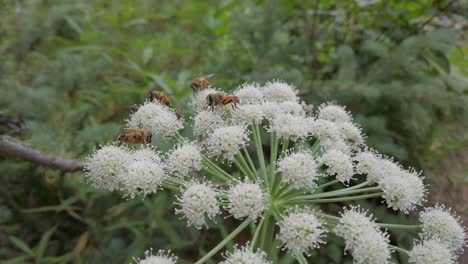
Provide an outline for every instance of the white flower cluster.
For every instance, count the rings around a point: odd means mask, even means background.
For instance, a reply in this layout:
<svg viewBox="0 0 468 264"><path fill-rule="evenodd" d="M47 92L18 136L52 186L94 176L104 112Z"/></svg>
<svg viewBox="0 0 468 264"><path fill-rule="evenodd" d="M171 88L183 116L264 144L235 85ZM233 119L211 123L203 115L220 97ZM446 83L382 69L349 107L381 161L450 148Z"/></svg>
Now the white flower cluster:
<svg viewBox="0 0 468 264"><path fill-rule="evenodd" d="M216 192L213 187L208 183L192 182L188 184L183 192L181 197L178 197L178 203L181 207L181 209L176 209L176 213L182 214L184 218L188 221L188 226L193 226L198 229L201 229L206 223L206 217L210 219L215 219L213 218L221 212L218 206L217 196Z"/></svg>
<svg viewBox="0 0 468 264"><path fill-rule="evenodd" d="M229 252L224 255L225 259L225 261L219 263L222 264L272 264L272 262L267 260L266 255L266 253L262 251L255 252L250 249L249 244L248 242L247 244L242 247L238 247L238 246L235 247L233 253Z"/></svg>
<svg viewBox="0 0 468 264"><path fill-rule="evenodd" d="M442 205L436 205L435 207L425 208L425 210L420 213L419 219L422 224L422 231L420 235L423 240L436 239L447 246L454 254L459 254L463 252L466 240L465 229L460 223L460 219L456 216L452 214L450 209Z"/></svg>
<svg viewBox="0 0 468 264"><path fill-rule="evenodd" d="M423 182L423 178L418 173L413 170L405 170L399 165L371 151L367 151L359 153L355 156L354 160L357 161L356 170L359 173L366 174L369 182L376 182L385 194L383 196L389 208L396 210L400 210L405 213L408 213L416 207L424 202L427 192L426 188Z"/></svg>
<svg viewBox="0 0 468 264"><path fill-rule="evenodd" d="M354 174L354 170L352 161L350 155L344 153L339 150L331 149L324 153L320 158L320 163L326 166L326 174L330 176L336 176L336 179L343 183L349 183L349 182Z"/></svg>
<svg viewBox="0 0 468 264"><path fill-rule="evenodd" d="M134 261L138 264L176 264L177 260L177 257L170 252L166 252L162 250L159 250L157 254L153 256L153 252L152 249L145 251L145 258L143 259L138 258L134 258Z"/></svg>
<svg viewBox="0 0 468 264"><path fill-rule="evenodd" d="M169 156L165 161L166 167L169 174L173 175L179 178L183 178L187 176L189 172L201 170L202 166L202 155L199 149L192 143L185 143L187 144L180 145L171 152Z"/></svg>
<svg viewBox="0 0 468 264"><path fill-rule="evenodd" d="M132 151L127 148L113 145L104 146L100 149L95 151L93 155L89 157L89 161L86 167L87 179L91 184L97 188L103 189L111 191L118 190L123 191L126 197L133 198L138 195L145 195L156 192L159 188L165 176L165 172L158 154L150 148L145 147Z"/></svg>
<svg viewBox="0 0 468 264"><path fill-rule="evenodd" d="M267 200L263 191L260 185L246 181L238 181L235 185L231 185L227 193L227 197L229 204L225 207L233 217L237 219L242 219L246 217L249 217L255 220L257 218L261 216L262 212L266 209L267 205Z"/></svg>
<svg viewBox="0 0 468 264"><path fill-rule="evenodd" d="M413 249L409 252L409 262L417 264L455 264L455 259L454 255L452 255L450 250L446 244L441 243L436 239L431 239L429 240L424 240L418 244L414 245Z"/></svg>
<svg viewBox="0 0 468 264"><path fill-rule="evenodd" d="M391 251L388 244L389 242L388 234L386 232L382 232L372 219L371 217L367 216L367 212L357 207L351 207L350 209L346 209L342 214L338 224L334 229L335 234L344 239L346 244L345 250L349 250L351 253L356 264L377 263L388 263L391 256Z"/></svg>
<svg viewBox="0 0 468 264"><path fill-rule="evenodd" d="M278 237L284 244L284 248L294 255L309 254L312 249L319 248L321 243L325 243L322 239L326 233L326 229L322 226L322 222L315 216L313 211L303 208L302 209L296 208L287 212L282 221L278 223L280 230Z"/></svg>
<svg viewBox="0 0 468 264"><path fill-rule="evenodd" d="M193 126L194 134L198 136L207 136L212 133L215 129L223 127L228 125L224 118L218 113L218 112L206 110L198 112L194 118L194 122Z"/></svg>
<svg viewBox="0 0 468 264"><path fill-rule="evenodd" d="M293 141L296 141L300 139L304 139L309 136L308 121L306 117L289 114L279 114L274 117L270 122L268 130L270 132L274 132L280 138L289 139Z"/></svg>
<svg viewBox="0 0 468 264"><path fill-rule="evenodd" d="M243 147L245 147L249 139L247 131L241 126L229 126L225 127L221 127L214 130L208 138L207 143L206 149L210 157L216 158L220 157L224 160L233 160L235 156L240 150Z"/></svg>
<svg viewBox="0 0 468 264"><path fill-rule="evenodd" d="M154 135L160 135L168 137L172 136L179 130L183 128L183 121L179 119L173 109L159 103L153 102L146 102L145 104L141 105L135 113L133 113L127 121L127 127L131 129L144 129L150 131Z"/></svg>
<svg viewBox="0 0 468 264"><path fill-rule="evenodd" d="M278 171L280 171L282 175L282 180L285 184L289 184L297 189L313 189L317 185L316 182L318 178L317 163L313 155L309 152L304 152L292 153L286 156L278 162Z"/></svg>

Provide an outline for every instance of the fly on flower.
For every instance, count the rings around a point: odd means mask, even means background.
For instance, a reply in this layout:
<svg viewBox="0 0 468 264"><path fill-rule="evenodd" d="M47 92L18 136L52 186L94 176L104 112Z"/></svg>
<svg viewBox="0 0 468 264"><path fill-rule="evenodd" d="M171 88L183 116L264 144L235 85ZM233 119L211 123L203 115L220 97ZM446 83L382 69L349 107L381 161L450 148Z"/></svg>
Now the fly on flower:
<svg viewBox="0 0 468 264"><path fill-rule="evenodd" d="M208 88L210 85L210 84L207 78L208 77L198 77L193 79L191 85L191 89L192 87L193 92L197 92L204 89Z"/></svg>
<svg viewBox="0 0 468 264"><path fill-rule="evenodd" d="M151 90L147 93L146 97L150 102L154 102L152 101L156 100L160 103L169 107L171 107L171 104L169 99L167 95L163 92L161 91Z"/></svg>
<svg viewBox="0 0 468 264"><path fill-rule="evenodd" d="M224 93L220 92L219 93L215 93L209 94L206 98L208 105L209 109L213 111L215 106L218 106L230 104L234 112L237 108L238 110L237 104L241 103L240 102L239 98L237 96L233 95L228 95Z"/></svg>
<svg viewBox="0 0 468 264"><path fill-rule="evenodd" d="M117 139L118 140L122 142L126 142L134 144L146 144L151 143L152 136L152 132L142 129L128 129L121 133Z"/></svg>

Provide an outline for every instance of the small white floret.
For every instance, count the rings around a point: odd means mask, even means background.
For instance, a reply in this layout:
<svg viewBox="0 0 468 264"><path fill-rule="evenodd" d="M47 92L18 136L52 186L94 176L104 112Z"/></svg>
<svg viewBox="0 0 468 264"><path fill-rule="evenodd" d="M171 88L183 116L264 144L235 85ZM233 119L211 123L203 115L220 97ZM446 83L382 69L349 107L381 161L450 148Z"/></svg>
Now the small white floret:
<svg viewBox="0 0 468 264"><path fill-rule="evenodd" d="M216 158L220 157L224 160L233 160L235 156L240 150L241 148L246 146L249 140L247 131L243 127L239 126L229 126L215 129L208 138L206 148L210 157L214 157Z"/></svg>
<svg viewBox="0 0 468 264"><path fill-rule="evenodd" d="M257 218L261 216L262 212L266 209L267 201L264 192L259 184L251 183L247 181L237 182L236 185L232 185L228 191L227 196L229 204L225 207L233 217L237 219L242 219L246 217L249 217L255 220Z"/></svg>
<svg viewBox="0 0 468 264"><path fill-rule="evenodd" d="M292 186L297 189L313 189L317 184L316 182L318 178L317 167L317 163L312 154L308 152L301 152L299 153L293 153L285 157L278 162L278 169L281 173L283 182Z"/></svg>
<svg viewBox="0 0 468 264"><path fill-rule="evenodd" d="M273 82L269 82L264 85L261 90L264 96L265 101L276 102L294 101L298 101L297 93L297 89L293 86L285 82L279 81L275 81Z"/></svg>
<svg viewBox="0 0 468 264"><path fill-rule="evenodd" d="M400 173L393 176L385 177L378 181L378 186L382 189L384 193L382 197L390 208L394 210L399 210L406 214L407 214L425 201L427 190L419 174L413 171L407 171L401 170Z"/></svg>
<svg viewBox="0 0 468 264"><path fill-rule="evenodd" d="M140 106L136 112L131 115L127 122L127 127L131 129L144 129L150 131L154 135L160 135L168 137L172 136L176 133L183 128L183 121L178 118L174 110L166 106L162 105L158 103L146 102L144 105Z"/></svg>
<svg viewBox="0 0 468 264"><path fill-rule="evenodd" d="M120 181L121 175L125 175L127 171L126 165L129 161L131 156L127 148L113 145L107 145L97 150L89 157L85 168L87 181L91 183L94 187L111 191L118 189L120 186Z"/></svg>
<svg viewBox="0 0 468 264"><path fill-rule="evenodd" d="M234 124L241 125L259 124L262 122L264 115L262 107L262 105L254 104L246 104L248 105L241 104L237 110L232 113L232 120Z"/></svg>
<svg viewBox="0 0 468 264"><path fill-rule="evenodd" d="M388 263L391 257L391 251L388 244L389 242L389 236L386 232L382 232L372 219L372 216L368 216L366 211L362 210L358 207L351 207L350 209L346 209L342 214L338 224L334 229L335 234L344 239L346 244L345 250L349 250L351 253L356 264L379 263L385 264Z"/></svg>
<svg viewBox="0 0 468 264"><path fill-rule="evenodd" d="M186 177L190 172L195 171L199 171L202 167L202 156L200 150L192 143L188 143L181 145L177 146L170 154L165 162L166 168L170 174L177 177L182 178Z"/></svg>
<svg viewBox="0 0 468 264"><path fill-rule="evenodd" d="M335 176L337 180L343 183L349 183L349 182L354 174L354 170L353 165L351 158L348 154L344 153L341 151L332 149L323 154L320 158L320 163L326 166L326 174L330 176Z"/></svg>
<svg viewBox="0 0 468 264"><path fill-rule="evenodd" d="M213 220L220 212L218 205L217 196L215 191L211 184L207 183L192 182L187 185L182 193L181 197L178 197L178 203L181 207L180 209L176 209L176 213L181 214L187 221L189 226L193 226L198 229L201 229L206 223L206 218Z"/></svg>
<svg viewBox="0 0 468 264"><path fill-rule="evenodd" d="M153 255L153 253L152 249L145 251L145 258L143 259L138 258L134 258L134 261L138 264L176 264L178 258L169 251L167 251L159 250L157 254Z"/></svg>
<svg viewBox="0 0 468 264"><path fill-rule="evenodd" d="M278 237L284 244L284 248L294 255L300 255L304 254L309 255L312 250L320 247L320 244L324 243L323 238L327 231L323 226L321 221L316 217L313 211L305 209L301 209L295 208L295 209L287 212L282 221L278 223L280 230Z"/></svg>
<svg viewBox="0 0 468 264"><path fill-rule="evenodd" d="M447 245L442 243L436 239L432 239L430 240L424 240L419 243L414 245L413 249L409 253L409 263L422 264L455 264L455 258Z"/></svg>
<svg viewBox="0 0 468 264"><path fill-rule="evenodd" d="M243 105L250 104L261 104L263 101L263 94L261 90L260 89L260 85L256 83L246 83L239 87L233 94L238 97L240 101Z"/></svg>
<svg viewBox="0 0 468 264"><path fill-rule="evenodd" d="M229 252L224 255L225 259L222 263L221 261L220 264L272 264L272 262L267 260L266 258L267 256L265 252L261 251L254 252L254 251L250 249L249 244L248 242L247 244L242 247L238 247L238 246L235 247L233 253Z"/></svg>
<svg viewBox="0 0 468 264"><path fill-rule="evenodd" d="M433 238L437 239L442 243L447 244L449 249L451 249L455 254L459 254L463 252L465 245L466 236L464 227L462 226L460 218L450 211L452 210L442 205L437 205L434 207L426 208L420 215L419 219L422 224L422 229L420 235L424 240Z"/></svg>
<svg viewBox="0 0 468 264"><path fill-rule="evenodd" d="M322 119L331 121L340 124L338 123L352 122L352 118L350 113L342 106L340 106L332 102L328 102L330 103L325 103L319 106L318 113L318 119Z"/></svg>
<svg viewBox="0 0 468 264"><path fill-rule="evenodd" d="M213 132L216 129L227 125L226 119L222 117L219 112L215 111L211 111L205 110L206 111L201 111L197 113L193 119L194 120L193 129L195 135L200 136L206 136Z"/></svg>
<svg viewBox="0 0 468 264"><path fill-rule="evenodd" d="M307 126L309 122L306 117L299 116L295 116L290 114L280 114L272 119L269 126L268 131L276 133L278 138L288 139L294 141L301 139L304 139L308 137L308 128Z"/></svg>

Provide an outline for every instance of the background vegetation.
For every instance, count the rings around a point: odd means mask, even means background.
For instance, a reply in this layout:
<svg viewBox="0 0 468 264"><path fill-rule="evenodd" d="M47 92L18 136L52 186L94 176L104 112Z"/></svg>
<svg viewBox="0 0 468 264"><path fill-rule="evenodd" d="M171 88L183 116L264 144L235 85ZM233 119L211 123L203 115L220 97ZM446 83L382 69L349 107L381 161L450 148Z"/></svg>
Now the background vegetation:
<svg viewBox="0 0 468 264"><path fill-rule="evenodd" d="M182 110L191 93L190 81L193 77L212 74L211 83L228 91L245 82L281 79L293 83L300 89L304 100L315 105L331 100L348 106L367 134L369 145L405 164L424 170L438 200L455 206L462 215L467 216L467 208L460 203L467 197L467 111L468 77L467 0L430 0L282 1L188 1L114 0L110 1L2 0L0 6L0 133L13 135L37 149L59 156L83 160L95 146L113 141L122 129L131 104L142 102L148 89L160 89L172 94L171 98ZM149 247L171 249L187 260L197 258L212 247L235 223L214 226L215 233L189 229L173 215L172 194L163 192L143 200L122 200L120 195L97 191L86 184L81 173L67 174L0 157L0 261L9 259L9 263L67 263L129 263L132 256L140 256ZM317 263L342 263L350 260L342 256L343 246L338 239L310 258ZM406 217L379 208L375 214L390 221L410 221ZM396 233L394 242L407 246L411 243L407 234Z"/></svg>

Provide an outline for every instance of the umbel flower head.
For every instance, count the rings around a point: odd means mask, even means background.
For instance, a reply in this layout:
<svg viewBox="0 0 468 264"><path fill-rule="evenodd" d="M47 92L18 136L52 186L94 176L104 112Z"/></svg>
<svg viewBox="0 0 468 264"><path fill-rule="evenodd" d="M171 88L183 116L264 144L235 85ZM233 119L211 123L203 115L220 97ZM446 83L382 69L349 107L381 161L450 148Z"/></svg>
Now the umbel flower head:
<svg viewBox="0 0 468 264"><path fill-rule="evenodd" d="M127 148L114 145L106 145L97 150L88 158L88 162L85 169L88 182L92 184L94 187L111 191L116 190L120 188L120 178L127 173L127 169L126 165L130 159L130 154Z"/></svg>
<svg viewBox="0 0 468 264"><path fill-rule="evenodd" d="M232 160L242 147L246 146L249 139L247 132L242 126L229 126L225 127L216 128L207 139L207 144L206 148L209 156L216 158L221 157L222 160Z"/></svg>
<svg viewBox="0 0 468 264"><path fill-rule="evenodd" d="M154 135L160 135L168 137L172 136L176 133L183 128L183 121L178 118L174 110L164 105L157 103L151 102L147 102L139 107L137 111L130 116L129 120L127 120L127 127L131 129L144 129L150 131Z"/></svg>
<svg viewBox="0 0 468 264"><path fill-rule="evenodd" d="M454 256L451 252L448 245L443 243L436 239L431 239L429 240L424 240L419 243L414 245L413 249L409 253L409 262L417 264L454 264L455 260Z"/></svg>
<svg viewBox="0 0 468 264"><path fill-rule="evenodd" d="M286 184L290 184L293 188L300 189L312 189L318 184L316 183L318 176L317 167L317 163L314 157L310 152L304 151L305 152L292 153L286 156L278 162L278 169L282 174L282 181Z"/></svg>
<svg viewBox="0 0 468 264"><path fill-rule="evenodd" d="M125 145L106 145L92 153L86 166L86 179L92 186L105 190L121 192L125 198L145 198L163 188L176 196L175 211L192 229L210 228L210 221L231 217L231 224L225 228L229 234L196 263L205 263L237 236L251 234L251 245L231 248L225 256L224 264L267 264L269 259L282 263L293 257L300 263L308 262L305 256L311 255L323 244L330 241L327 236L330 230L345 242L345 254L350 252L356 264L389 263L394 249L408 257L409 261L417 264L436 263L453 263L465 246L465 229L456 216L442 205L422 210L420 217L421 225L404 226L404 228L418 230L420 239L412 249L402 249L395 245L389 245L389 234L381 228L402 228L398 223L386 223L382 218L377 225L369 212L352 205L357 200L376 199L395 211L408 213L422 204L428 194L421 174L412 169L406 169L389 157L384 156L366 146L364 133L346 108L335 103L321 104L317 109L300 101L297 90L293 85L280 81L273 81L262 85L254 83L243 85L232 91L223 91L204 85L196 86L189 104L193 111L193 124L183 130L184 123L174 109L157 101L144 103L127 121L128 128L144 130L156 136L150 145L131 145L139 140L125 140ZM335 202L352 204L338 216L316 211L306 206ZM139 263L175 264L177 258L169 253L159 252L154 256L150 250L144 259L135 259ZM278 250L271 250L271 246L280 243L285 253L273 256ZM218 233L214 231L209 240L215 239ZM244 230L251 226L251 233ZM191 139L182 135L194 135ZM236 102L236 107L229 102Z"/></svg>
<svg viewBox="0 0 468 264"><path fill-rule="evenodd" d="M182 209L176 209L176 213L182 214L187 221L189 226L193 226L200 230L206 223L206 218L212 219L220 213L217 199L217 195L214 189L210 183L200 183L195 181L188 184L183 192L181 197L178 198L178 202Z"/></svg>
<svg viewBox="0 0 468 264"><path fill-rule="evenodd" d="M459 223L460 219L456 215L452 215L451 210L442 205L437 205L434 207L427 208L420 213L419 219L422 224L422 231L420 235L423 240L432 239L436 239L442 243L446 244L447 246L453 253L458 254L462 252L465 246L466 235L465 234L465 228Z"/></svg>
<svg viewBox="0 0 468 264"><path fill-rule="evenodd" d="M278 237L283 243L285 248L294 255L309 254L311 250L319 247L321 243L326 243L322 240L327 231L323 226L321 221L314 215L314 211L304 208L301 209L295 208L287 212L282 221L278 223L280 230Z"/></svg>
<svg viewBox="0 0 468 264"><path fill-rule="evenodd" d="M272 264L272 262L267 260L267 256L265 252L261 251L254 252L249 246L249 243L241 247L236 246L233 252L229 252L224 255L225 259L224 261L219 264L241 264L239 263L246 264Z"/></svg>
<svg viewBox="0 0 468 264"><path fill-rule="evenodd" d="M197 146L192 143L184 143L186 144L179 145L172 151L166 161L166 167L169 173L179 178L183 178L187 176L189 172L201 170L202 164L202 156L200 151Z"/></svg>
<svg viewBox="0 0 468 264"><path fill-rule="evenodd" d="M166 252L162 250L159 250L157 254L153 255L153 251L152 249L145 251L145 258L143 259L138 258L134 258L134 261L138 264L176 264L177 260L177 257L170 252L171 251Z"/></svg>
<svg viewBox="0 0 468 264"><path fill-rule="evenodd" d="M255 219L259 217L266 208L267 204L266 198L264 193L260 185L245 180L243 181L239 181L232 185L228 191L227 197L229 204L226 208L233 217L237 219L242 219L248 217Z"/></svg>
<svg viewBox="0 0 468 264"><path fill-rule="evenodd" d="M354 262L358 264L373 263L388 263L391 256L391 251L388 244L389 242L388 233L382 232L372 219L371 216L367 216L367 212L357 207L352 207L349 209L345 209L338 224L334 229L335 234L344 239L346 244L345 250L349 250L353 256Z"/></svg>

